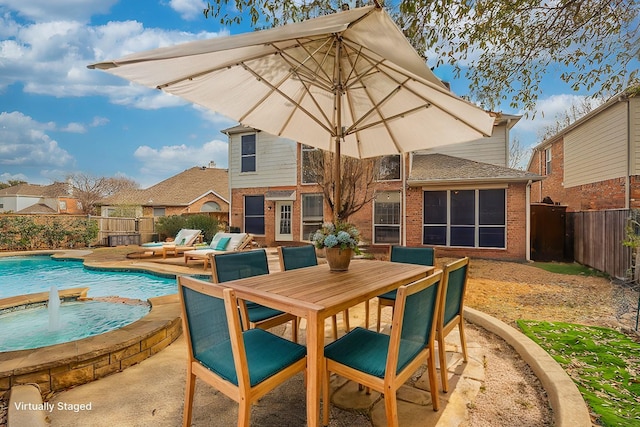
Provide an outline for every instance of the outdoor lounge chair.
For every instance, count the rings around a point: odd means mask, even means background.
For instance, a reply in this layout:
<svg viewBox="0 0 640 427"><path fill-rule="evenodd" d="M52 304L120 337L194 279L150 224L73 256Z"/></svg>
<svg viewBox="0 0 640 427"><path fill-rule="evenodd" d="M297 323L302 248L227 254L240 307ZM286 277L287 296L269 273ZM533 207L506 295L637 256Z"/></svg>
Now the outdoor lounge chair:
<svg viewBox="0 0 640 427"><path fill-rule="evenodd" d="M468 360L463 314L464 308L464 299L468 277L469 263L469 258L466 257L445 265L443 276L443 292L439 316L438 317L436 338L438 342L440 367L443 391L448 393L448 375L445 345L445 337L458 325L464 363Z"/></svg>
<svg viewBox="0 0 640 427"><path fill-rule="evenodd" d="M243 233L228 233L218 232L213 238L209 245L195 250L189 250L184 252L184 258L187 265L190 260L195 259L202 259L204 262L204 270L208 268L210 254L219 254L243 250L251 244L253 237L251 234Z"/></svg>
<svg viewBox="0 0 640 427"><path fill-rule="evenodd" d="M279 246L278 251L280 267L282 271L290 270L312 266L314 266L318 264L314 245L303 245L305 246L293 247L285 247ZM348 309L343 311L343 319L346 331L350 331L349 320L349 314ZM336 315L332 315L332 324L334 340L338 338L337 325L337 319Z"/></svg>
<svg viewBox="0 0 640 427"><path fill-rule="evenodd" d="M181 229L177 234L173 241L169 242L151 243L141 245L147 253L152 251L153 255L162 254L164 260L169 253L171 253L176 256L189 250L195 249L194 244L201 234L201 230L191 229Z"/></svg>
<svg viewBox="0 0 640 427"><path fill-rule="evenodd" d="M306 347L260 329L242 330L237 308L239 303L233 290L182 275L178 280L179 292L182 308L182 320L188 351L187 374L183 420L183 426L191 426L193 401L196 381L197 377L239 403L237 426L249 426L251 405L267 393L299 372L306 374Z"/></svg>
<svg viewBox="0 0 640 427"><path fill-rule="evenodd" d="M323 422L326 426L329 420L330 392L329 377L330 371L384 394L386 417L388 426L398 426L398 413L396 392L414 373L422 364L426 363L430 387L433 410L439 410L439 403L434 355L437 315L442 289L442 270L437 270L434 274L407 285L398 288L395 305L391 335L384 334L359 327L354 329L336 341L327 345L324 352L326 363L326 368L323 378Z"/></svg>
<svg viewBox="0 0 640 427"><path fill-rule="evenodd" d="M421 265L430 266L435 266L435 251L433 248L425 247L415 247L391 246L390 251L389 258L391 262L397 262ZM379 333L381 326L381 316L382 308L386 306L394 308L395 303L396 291L394 290L378 296L377 323L377 330Z"/></svg>
<svg viewBox="0 0 640 427"><path fill-rule="evenodd" d="M269 274L267 257L264 248L255 251L235 252L215 255L210 253L210 258L212 266L212 280L215 284L243 278ZM240 301L239 307L245 329L253 328L268 329L290 321L292 322L292 340L297 343L298 337L298 323L295 315L277 310L255 303L247 301Z"/></svg>

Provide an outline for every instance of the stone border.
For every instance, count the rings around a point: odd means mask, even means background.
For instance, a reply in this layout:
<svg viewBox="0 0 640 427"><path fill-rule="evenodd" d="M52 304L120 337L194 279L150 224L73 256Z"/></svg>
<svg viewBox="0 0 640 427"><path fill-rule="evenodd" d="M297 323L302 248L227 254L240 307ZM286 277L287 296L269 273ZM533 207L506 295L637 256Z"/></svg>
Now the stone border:
<svg viewBox="0 0 640 427"><path fill-rule="evenodd" d="M0 353L0 392L6 391L17 385L37 383L43 393L62 390L92 381L134 365L167 347L181 334L180 305L177 294L148 299L152 307L149 314L135 322L113 331L71 342L54 345L34 350L23 350Z"/></svg>
<svg viewBox="0 0 640 427"><path fill-rule="evenodd" d="M501 321L475 309L464 307L464 319L500 337L513 347L522 358L531 368L542 384L547 394L553 411L554 425L558 427L591 427L592 423L589 410L580 392L574 382L556 361L545 351L533 341L521 332Z"/></svg>

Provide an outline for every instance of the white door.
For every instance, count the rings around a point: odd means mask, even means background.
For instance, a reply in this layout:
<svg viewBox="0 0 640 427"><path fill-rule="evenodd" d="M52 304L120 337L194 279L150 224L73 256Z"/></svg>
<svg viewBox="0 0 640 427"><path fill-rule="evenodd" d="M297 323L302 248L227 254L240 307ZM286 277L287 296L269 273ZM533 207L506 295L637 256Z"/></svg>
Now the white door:
<svg viewBox="0 0 640 427"><path fill-rule="evenodd" d="M292 213L293 201L276 201L275 230L275 241L293 241L292 226Z"/></svg>

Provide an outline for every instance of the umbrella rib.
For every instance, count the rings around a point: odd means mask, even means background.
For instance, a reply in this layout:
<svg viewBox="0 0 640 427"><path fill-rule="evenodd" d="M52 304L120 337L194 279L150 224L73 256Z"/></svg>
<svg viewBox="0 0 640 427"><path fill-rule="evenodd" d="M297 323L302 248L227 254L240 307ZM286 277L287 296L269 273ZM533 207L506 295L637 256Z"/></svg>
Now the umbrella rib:
<svg viewBox="0 0 640 427"><path fill-rule="evenodd" d="M250 73L257 79L262 82L271 89L271 93L277 93L290 102L294 105L298 105L298 109L299 108L313 120L330 133L333 133L332 130L319 120L306 109L301 106L294 100L288 95L280 90L257 73L248 66L246 64L242 63L243 68ZM246 117L249 113L246 113L242 118ZM255 105L252 110L256 108L257 104ZM242 122L242 120L238 121Z"/></svg>
<svg viewBox="0 0 640 427"><path fill-rule="evenodd" d="M321 71L325 78L321 80L327 83L325 87L330 88L332 85L332 77L328 75L322 66L326 61L329 56L330 48L325 50L322 61L319 63L315 56L321 49L329 44L334 42L335 38L333 35L332 37L326 38L324 42L313 51L308 50L306 45L316 40L314 40L304 43L297 40L299 44L299 47L303 49L308 56L303 61L299 61L289 54L285 50L281 50L282 53L291 59L291 64L294 68L297 75L299 73L298 69L303 69L309 72L309 76L312 76L313 78L306 76L311 80L317 80L319 78L318 70ZM316 67L315 71L305 64L309 60L315 63Z"/></svg>

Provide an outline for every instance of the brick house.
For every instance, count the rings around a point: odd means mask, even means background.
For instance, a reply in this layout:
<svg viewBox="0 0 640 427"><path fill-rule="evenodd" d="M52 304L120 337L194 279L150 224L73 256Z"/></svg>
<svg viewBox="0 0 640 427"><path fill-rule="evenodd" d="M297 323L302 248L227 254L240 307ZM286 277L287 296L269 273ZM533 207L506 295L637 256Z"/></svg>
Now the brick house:
<svg viewBox="0 0 640 427"><path fill-rule="evenodd" d="M57 182L49 185L21 184L5 188L0 190L0 213L5 212L9 212L21 214L83 214L81 202L73 195L73 187L66 183L62 182Z"/></svg>
<svg viewBox="0 0 640 427"><path fill-rule="evenodd" d="M378 163L386 165L375 183L375 198L348 219L360 229L363 242L381 250L392 244L436 246L441 254L454 256L467 255L488 258L523 260L529 258L529 191L531 183L542 178L537 174L507 168L509 131L519 120L519 116L501 115L496 120L492 137L400 155L386 156ZM231 196L230 225L255 236L256 241L267 246L292 244L310 239L310 235L326 220L331 220L331 214L320 187L305 172L306 157L313 148L248 127L236 126L223 131L229 137L229 183Z"/></svg>
<svg viewBox="0 0 640 427"><path fill-rule="evenodd" d="M194 167L186 170L146 189L138 189L123 191L101 202L101 215L107 217L118 213L131 217L153 217L177 215L202 212L213 213L226 223L229 210L229 199L228 170L216 168L211 165L207 167Z"/></svg>
<svg viewBox="0 0 640 427"><path fill-rule="evenodd" d="M545 199L549 202L566 206L567 211L579 211L640 208L640 86L628 90L614 97L551 137L534 147L527 171L545 176L544 180L536 182L531 189L532 202L541 202Z"/></svg>

